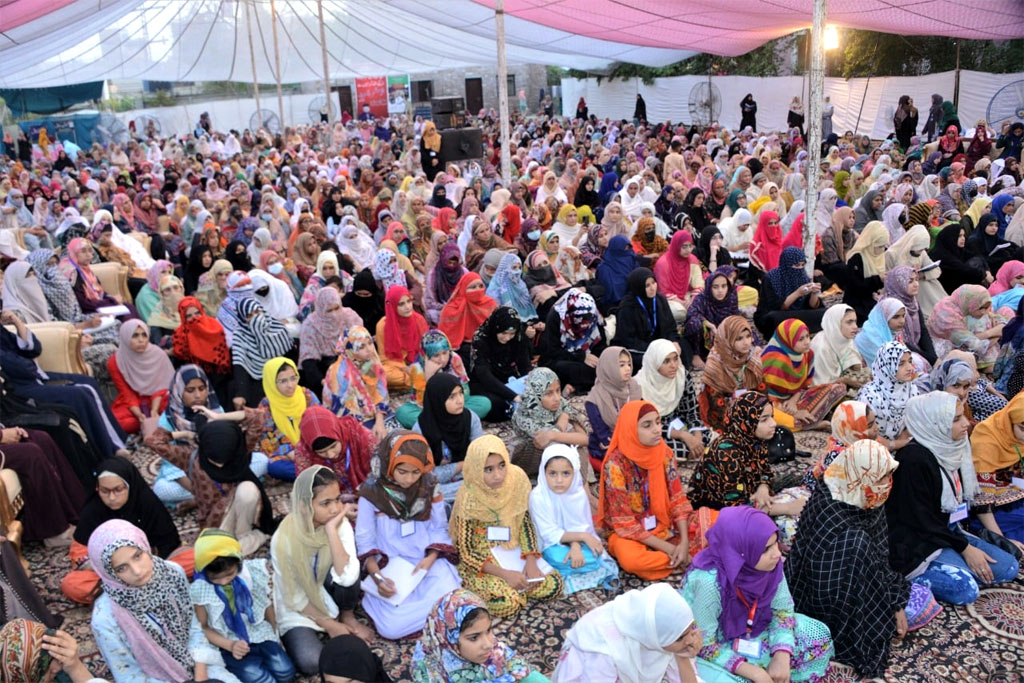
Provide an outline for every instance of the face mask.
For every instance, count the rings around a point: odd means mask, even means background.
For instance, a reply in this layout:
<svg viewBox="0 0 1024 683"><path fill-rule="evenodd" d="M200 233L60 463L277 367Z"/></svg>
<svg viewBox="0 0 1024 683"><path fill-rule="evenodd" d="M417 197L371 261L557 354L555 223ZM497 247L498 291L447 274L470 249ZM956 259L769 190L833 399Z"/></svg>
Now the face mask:
<svg viewBox="0 0 1024 683"><path fill-rule="evenodd" d="M267 296L269 294L270 288L268 287L264 287L254 291L257 296L263 297Z"/></svg>
<svg viewBox="0 0 1024 683"><path fill-rule="evenodd" d="M276 276L283 272L284 267L282 263L278 262L278 263L271 264L268 268L268 272Z"/></svg>
<svg viewBox="0 0 1024 683"><path fill-rule="evenodd" d="M265 221L269 221L271 217L271 214L267 213L265 213L260 215L261 219Z"/></svg>
<svg viewBox="0 0 1024 683"><path fill-rule="evenodd" d="M535 230L527 233L527 237L532 241L538 241L541 234L539 230Z"/></svg>
<svg viewBox="0 0 1024 683"><path fill-rule="evenodd" d="M148 191L150 188L150 184L148 183L143 183L142 187L144 191Z"/></svg>
<svg viewBox="0 0 1024 683"><path fill-rule="evenodd" d="M13 199L12 202L14 206L19 208L23 206L24 202L22 199Z"/></svg>

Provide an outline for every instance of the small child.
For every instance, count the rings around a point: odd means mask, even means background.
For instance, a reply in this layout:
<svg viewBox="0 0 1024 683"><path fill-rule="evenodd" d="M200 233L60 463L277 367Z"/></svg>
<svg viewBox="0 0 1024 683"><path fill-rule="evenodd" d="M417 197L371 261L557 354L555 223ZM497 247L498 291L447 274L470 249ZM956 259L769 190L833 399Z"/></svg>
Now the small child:
<svg viewBox="0 0 1024 683"><path fill-rule="evenodd" d="M271 603L270 578L265 559L242 560L241 545L229 532L217 529L204 529L195 542L196 571L190 592L197 618L209 642L220 649L227 669L244 683L282 683L294 679L296 669L278 639L274 609Z"/></svg>
<svg viewBox="0 0 1024 683"><path fill-rule="evenodd" d="M619 570L617 563L606 551L594 528L590 506L580 472L580 457L576 447L556 443L548 446L543 452L537 485L530 494L529 510L535 526L543 558L561 574L565 582L564 594L597 587L613 590L616 586Z"/></svg>

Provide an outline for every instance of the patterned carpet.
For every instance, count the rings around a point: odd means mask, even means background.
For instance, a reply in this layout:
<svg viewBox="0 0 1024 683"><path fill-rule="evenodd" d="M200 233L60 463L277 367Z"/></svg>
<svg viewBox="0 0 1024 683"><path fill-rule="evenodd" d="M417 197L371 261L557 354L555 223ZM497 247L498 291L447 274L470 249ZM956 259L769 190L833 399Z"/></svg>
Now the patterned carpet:
<svg viewBox="0 0 1024 683"><path fill-rule="evenodd" d="M926 627L915 632L893 648L888 670L883 681L898 683L945 683L955 681L978 683L1024 683L1024 575L1011 584L982 590L980 600L968 607L948 607ZM515 619L502 621L495 627L498 635L541 670L549 675L557 659L564 635L580 616L615 596L602 590L590 590L552 601L533 604ZM96 676L106 675L106 668L98 654L89 628L89 610L65 600L58 586L68 567L64 552L45 550L41 544L26 545L25 554L32 567L32 577L51 609L65 616L65 628L78 640L83 658ZM409 680L408 667L416 640L388 641L380 639L373 645L394 680ZM290 486L269 478L267 487L277 515L287 513ZM819 455L826 445L827 433L810 432L796 435L798 449ZM153 452L141 447L132 457L150 483L155 478L158 462ZM174 517L184 542L191 542L199 532L194 512ZM826 681L832 683L862 680L847 667L833 664ZM802 473L807 464L796 462L776 466L777 475L789 477ZM513 442L511 425L486 425L486 431L497 434L508 443ZM644 587L644 581L624 574L620 590ZM678 585L682 574L674 574L668 581ZM684 479L689 477L690 468L683 466ZM574 402L582 410L582 399L575 397ZM266 556L267 545L260 552Z"/></svg>

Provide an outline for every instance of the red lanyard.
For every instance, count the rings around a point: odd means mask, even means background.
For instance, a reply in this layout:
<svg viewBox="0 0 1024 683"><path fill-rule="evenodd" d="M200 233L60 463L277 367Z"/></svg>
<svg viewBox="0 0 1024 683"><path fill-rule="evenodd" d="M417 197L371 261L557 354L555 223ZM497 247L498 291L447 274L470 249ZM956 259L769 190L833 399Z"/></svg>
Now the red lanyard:
<svg viewBox="0 0 1024 683"><path fill-rule="evenodd" d="M738 587L736 591L738 597L744 606L748 608L748 615L746 623L747 627L747 635L750 636L754 622L754 618L757 610L759 599L756 599L752 606L747 600Z"/></svg>

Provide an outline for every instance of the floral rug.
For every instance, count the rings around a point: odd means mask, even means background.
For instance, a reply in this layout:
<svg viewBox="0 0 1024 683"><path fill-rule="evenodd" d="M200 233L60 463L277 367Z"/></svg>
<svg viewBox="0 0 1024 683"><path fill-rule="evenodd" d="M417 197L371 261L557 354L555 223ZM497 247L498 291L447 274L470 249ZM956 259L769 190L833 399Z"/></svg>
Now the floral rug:
<svg viewBox="0 0 1024 683"><path fill-rule="evenodd" d="M976 683L1024 683L1024 575L1010 584L982 590L978 602L966 607L946 606L938 617L894 646L885 679L875 679L901 683L947 683L955 680ZM581 615L611 599L616 594L594 589L551 601L532 604L515 619L498 622L495 632L545 674L550 674L557 660L564 635ZM31 565L32 578L52 610L66 617L64 628L78 640L83 659L97 677L108 673L92 639L89 623L89 609L70 602L60 593L60 582L69 567L63 551L46 549L40 544L27 544L24 553ZM409 665L416 640L388 641L379 638L373 645L394 680L409 680ZM288 512L290 485L268 478L267 487L277 515ZM820 456L828 438L823 431L796 434L797 448ZM134 452L133 459L149 482L153 482L159 463L154 453L143 447ZM191 542L199 532L194 512L174 516L184 542ZM834 683L862 680L847 667L834 664L825 680ZM808 463L795 462L776 466L777 475L801 475ZM484 426L510 444L514 440L510 423ZM619 591L643 587L644 581L624 574ZM667 580L678 585L682 575L677 572ZM691 469L684 462L680 468L687 479ZM582 412L583 399L573 398ZM270 549L265 545L260 551L264 557Z"/></svg>

